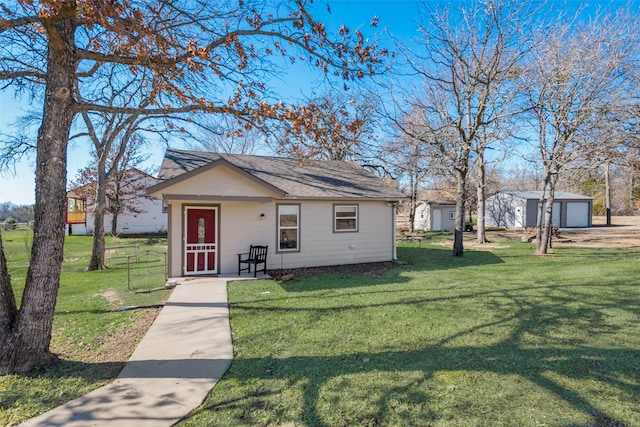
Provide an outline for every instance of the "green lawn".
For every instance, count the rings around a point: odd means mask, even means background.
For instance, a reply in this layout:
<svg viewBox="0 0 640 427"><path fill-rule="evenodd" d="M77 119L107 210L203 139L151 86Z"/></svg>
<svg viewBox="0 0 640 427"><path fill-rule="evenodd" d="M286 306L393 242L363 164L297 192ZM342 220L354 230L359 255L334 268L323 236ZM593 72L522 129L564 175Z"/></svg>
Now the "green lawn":
<svg viewBox="0 0 640 427"><path fill-rule="evenodd" d="M40 368L28 374L0 376L0 425L18 423L88 392L111 381L123 367L123 362L115 359L126 360L137 344L131 341L131 331L142 322L149 323L150 309L120 311L121 306L152 305L163 303L169 295L169 291L135 294L136 290L148 289L165 285L164 262L165 242L145 239L127 239L107 238L107 245L114 246L139 244L139 258L137 263L131 258L131 271L127 274L126 255L134 255L135 248L119 248L108 251L109 256L116 256L107 262L111 268L103 271L86 272L91 250L91 237L81 236L66 237L64 262L54 321L52 351L60 355L61 361L52 366ZM28 266L28 255L31 242L31 229L2 231L4 249L17 298L21 297Z"/></svg>
<svg viewBox="0 0 640 427"><path fill-rule="evenodd" d="M515 241L503 242L487 251L466 250L464 258L452 258L450 248L438 244L438 236L419 245L408 243L399 248L399 258L410 263L377 277L340 275L315 276L281 284L273 281L238 282L229 285L235 361L203 405L179 426L578 426L640 426L640 251L619 249L615 250L555 246L553 256L533 257L533 245Z"/></svg>

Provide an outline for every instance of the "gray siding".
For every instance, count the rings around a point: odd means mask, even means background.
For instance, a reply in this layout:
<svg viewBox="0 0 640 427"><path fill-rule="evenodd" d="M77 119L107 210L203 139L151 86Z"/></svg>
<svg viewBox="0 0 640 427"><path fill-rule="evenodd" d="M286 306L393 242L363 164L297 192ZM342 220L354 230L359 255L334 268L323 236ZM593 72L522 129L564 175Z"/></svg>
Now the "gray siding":
<svg viewBox="0 0 640 427"><path fill-rule="evenodd" d="M535 227L536 225L538 210L538 200L530 199L526 201L525 220L525 227Z"/></svg>
<svg viewBox="0 0 640 427"><path fill-rule="evenodd" d="M537 223L538 207L539 200L536 196L536 191L507 191L497 193L487 199L486 226L523 227L535 227ZM557 192L552 213L554 226L567 227L568 211L568 205L573 203L578 204L586 204L587 208L583 209L586 218L573 218L574 226L569 220L569 226L580 227L585 225L589 228L592 224L591 212L593 200L587 197L564 192Z"/></svg>

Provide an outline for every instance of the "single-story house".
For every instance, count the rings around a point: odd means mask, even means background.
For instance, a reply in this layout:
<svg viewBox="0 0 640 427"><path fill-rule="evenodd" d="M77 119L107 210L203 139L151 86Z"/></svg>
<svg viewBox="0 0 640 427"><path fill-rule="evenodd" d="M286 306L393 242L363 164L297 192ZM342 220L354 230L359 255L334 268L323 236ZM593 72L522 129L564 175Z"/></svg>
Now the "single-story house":
<svg viewBox="0 0 640 427"><path fill-rule="evenodd" d="M486 225L490 227L525 228L536 226L540 195L541 191L500 191L487 198L485 211ZM564 228L573 228L590 227L592 223L592 208L593 198L562 191L556 191L552 211L552 225Z"/></svg>
<svg viewBox="0 0 640 427"><path fill-rule="evenodd" d="M416 207L414 222L414 230L433 231L453 231L455 228L455 221L456 203L451 201L419 201Z"/></svg>
<svg viewBox="0 0 640 427"><path fill-rule="evenodd" d="M112 182L107 188L107 200L104 221L105 232L111 233L113 224L113 213L117 213L115 234L134 234L165 233L167 229L167 215L164 209L161 197L149 197L146 192L148 187L159 182L156 178L136 168L132 168L123 172L119 184L119 193L117 198L115 194L115 186ZM89 183L72 189L67 192L67 226L65 231L67 235L93 235L94 219L96 182Z"/></svg>
<svg viewBox="0 0 640 427"><path fill-rule="evenodd" d="M388 261L396 259L395 232L395 205L404 197L395 186L380 179L363 168L352 163L337 161L307 160L302 163L295 159L168 149L157 177L162 181L147 190L150 195L162 197L168 209L168 274L173 277L202 274L238 274L238 254L249 252L250 245L268 246L266 269L279 269Z"/></svg>

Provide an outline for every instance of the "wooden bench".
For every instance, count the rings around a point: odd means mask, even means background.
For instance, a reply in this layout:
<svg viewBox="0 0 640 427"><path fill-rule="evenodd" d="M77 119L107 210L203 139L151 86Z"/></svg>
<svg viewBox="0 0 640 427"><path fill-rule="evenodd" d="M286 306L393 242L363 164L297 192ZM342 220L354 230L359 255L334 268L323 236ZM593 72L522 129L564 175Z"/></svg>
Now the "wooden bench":
<svg viewBox="0 0 640 427"><path fill-rule="evenodd" d="M267 258L268 246L250 245L250 249L248 253L244 253L238 254L238 275L239 277L242 271L248 271L248 273L251 273L251 265L255 266L254 267L254 277L256 277L258 269L258 264L263 264L262 272L266 275L266 266ZM242 268L242 264L246 264L246 267Z"/></svg>

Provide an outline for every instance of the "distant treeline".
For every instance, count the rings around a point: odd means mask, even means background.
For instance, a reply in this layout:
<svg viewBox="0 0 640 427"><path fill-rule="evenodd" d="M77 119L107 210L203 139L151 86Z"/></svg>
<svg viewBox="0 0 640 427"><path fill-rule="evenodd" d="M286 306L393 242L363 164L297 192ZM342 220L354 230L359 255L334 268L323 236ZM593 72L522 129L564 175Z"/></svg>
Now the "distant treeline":
<svg viewBox="0 0 640 427"><path fill-rule="evenodd" d="M9 218L13 218L17 222L21 223L25 223L30 221L34 219L34 212L33 205L17 205L11 202L4 202L0 204L0 222L4 222Z"/></svg>

